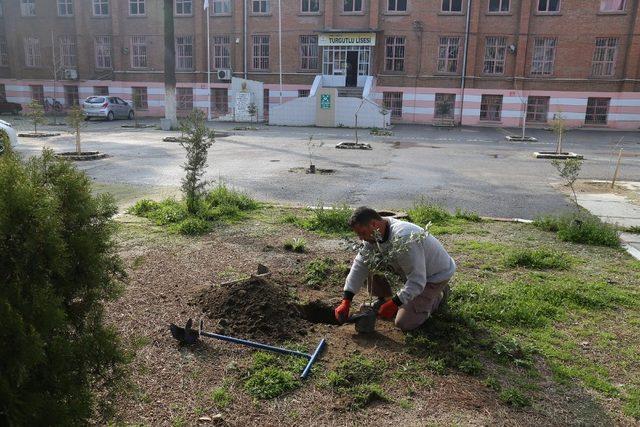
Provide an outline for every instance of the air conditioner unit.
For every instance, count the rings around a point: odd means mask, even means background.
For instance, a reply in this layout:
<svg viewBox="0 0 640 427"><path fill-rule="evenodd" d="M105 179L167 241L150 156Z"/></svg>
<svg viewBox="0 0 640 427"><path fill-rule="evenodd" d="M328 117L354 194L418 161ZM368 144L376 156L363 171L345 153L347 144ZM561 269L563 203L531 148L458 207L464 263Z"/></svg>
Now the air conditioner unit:
<svg viewBox="0 0 640 427"><path fill-rule="evenodd" d="M217 72L217 78L220 80L231 80L232 76L232 71L229 69L219 69Z"/></svg>
<svg viewBox="0 0 640 427"><path fill-rule="evenodd" d="M78 71L75 69L65 69L63 73L64 79L71 80L77 80L78 78Z"/></svg>

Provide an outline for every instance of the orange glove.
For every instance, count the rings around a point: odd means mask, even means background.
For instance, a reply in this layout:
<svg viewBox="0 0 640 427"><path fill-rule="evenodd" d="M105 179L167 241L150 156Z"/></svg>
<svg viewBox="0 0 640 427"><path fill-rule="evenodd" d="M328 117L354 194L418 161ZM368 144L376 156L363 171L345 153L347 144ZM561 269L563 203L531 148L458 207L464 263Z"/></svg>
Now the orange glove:
<svg viewBox="0 0 640 427"><path fill-rule="evenodd" d="M378 312L378 315L382 318L386 319L390 319L394 317L396 314L398 310L398 306L393 299L390 299L381 306Z"/></svg>
<svg viewBox="0 0 640 427"><path fill-rule="evenodd" d="M351 301L347 298L343 299L340 305L335 309L334 313L336 318L338 322L342 324L342 323L346 322L349 316L349 313Z"/></svg>

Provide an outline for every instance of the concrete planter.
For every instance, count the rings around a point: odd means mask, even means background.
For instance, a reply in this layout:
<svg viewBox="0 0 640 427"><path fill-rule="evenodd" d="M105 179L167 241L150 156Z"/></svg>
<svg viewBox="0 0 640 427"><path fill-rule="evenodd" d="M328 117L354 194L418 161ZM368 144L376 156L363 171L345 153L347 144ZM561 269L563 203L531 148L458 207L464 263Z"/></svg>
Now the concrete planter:
<svg viewBox="0 0 640 427"><path fill-rule="evenodd" d="M27 133L19 133L18 135L19 137L30 138L42 138L58 136L61 134L59 133L51 133L39 132L35 133L33 132L29 132Z"/></svg>
<svg viewBox="0 0 640 427"><path fill-rule="evenodd" d="M65 159L75 161L80 161L97 160L102 159L107 157L107 154L94 151L88 152L82 152L81 154L77 154L77 152L70 152L56 153L56 157L61 159Z"/></svg>
<svg viewBox="0 0 640 427"><path fill-rule="evenodd" d="M536 158L543 159L558 159L562 160L567 159L583 159L583 156L575 153L569 152L556 153L556 152L543 151L541 152L535 152L534 155Z"/></svg>
<svg viewBox="0 0 640 427"><path fill-rule="evenodd" d="M538 142L537 138L528 136L523 137L514 135L510 135L505 137L508 141L515 142Z"/></svg>
<svg viewBox="0 0 640 427"><path fill-rule="evenodd" d="M340 149L354 149L367 150L371 150L372 148L370 144L366 143L357 143L357 144L353 142L341 142L336 145L335 148Z"/></svg>

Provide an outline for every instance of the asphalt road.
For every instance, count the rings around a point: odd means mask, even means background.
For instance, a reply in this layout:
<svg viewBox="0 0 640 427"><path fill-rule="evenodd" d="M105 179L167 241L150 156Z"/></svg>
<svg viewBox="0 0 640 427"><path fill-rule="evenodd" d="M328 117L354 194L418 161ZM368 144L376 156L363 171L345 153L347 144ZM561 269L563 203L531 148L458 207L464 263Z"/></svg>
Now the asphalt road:
<svg viewBox="0 0 640 427"><path fill-rule="evenodd" d="M496 128L472 128L440 129L429 126L397 125L392 136L371 136L367 130L359 130L360 141L372 144L372 151L334 149L335 143L354 140L354 129L293 128L260 126L258 131L234 131L232 136L218 139L210 151L207 178L221 180L262 200L307 205L346 203L353 205L367 204L380 208L408 208L421 196L453 209L458 207L491 216L531 218L538 214L558 212L571 206L566 197L550 185L561 180L549 161L533 159L533 151L555 149L555 136L549 131L534 129L527 133L540 139L538 143L510 143L503 136L519 131ZM175 134L152 129L126 129L121 127L127 121L107 122L92 122L84 128L83 150L100 150L111 156L104 160L77 163L97 182L128 184L152 188L180 186L184 153L179 144L163 142L162 137ZM586 156L580 178L593 179L610 179L614 170L618 147L624 147L625 153L619 179L640 181L640 133L597 130L573 130L565 136L565 149ZM62 132L61 136L44 139L21 138L17 151L27 156L38 153L44 145L59 151L74 150L74 137L63 127L44 127ZM328 175L309 175L300 170L309 164L308 138L312 135L315 143L324 145L313 149L313 161L318 168L334 170ZM5 117L19 129L29 129L29 124L24 119ZM232 129L234 124L216 124L217 129Z"/></svg>

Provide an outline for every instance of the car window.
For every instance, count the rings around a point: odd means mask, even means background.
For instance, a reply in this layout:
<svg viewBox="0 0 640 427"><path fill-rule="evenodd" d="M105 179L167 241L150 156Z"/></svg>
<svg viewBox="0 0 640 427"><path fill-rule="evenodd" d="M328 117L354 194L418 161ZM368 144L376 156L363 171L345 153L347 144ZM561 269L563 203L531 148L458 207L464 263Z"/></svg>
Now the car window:
<svg viewBox="0 0 640 427"><path fill-rule="evenodd" d="M123 105L127 105L127 104L123 99L119 98L117 98L118 102Z"/></svg>
<svg viewBox="0 0 640 427"><path fill-rule="evenodd" d="M117 102L115 98L111 97L109 98L108 98L110 103L118 104L117 103Z"/></svg>
<svg viewBox="0 0 640 427"><path fill-rule="evenodd" d="M105 98L103 97L98 97L95 96L87 98L86 102L92 104L101 104L105 102Z"/></svg>

